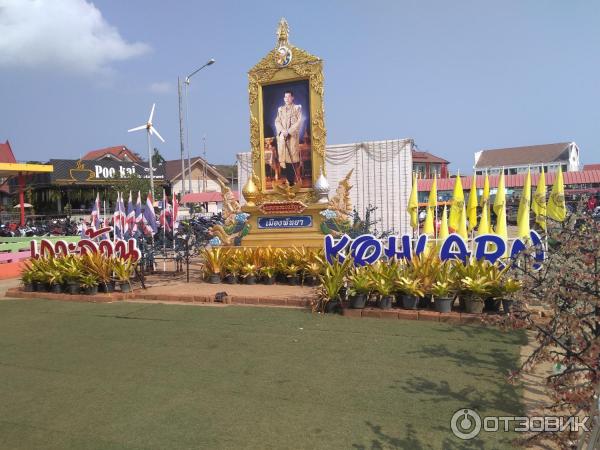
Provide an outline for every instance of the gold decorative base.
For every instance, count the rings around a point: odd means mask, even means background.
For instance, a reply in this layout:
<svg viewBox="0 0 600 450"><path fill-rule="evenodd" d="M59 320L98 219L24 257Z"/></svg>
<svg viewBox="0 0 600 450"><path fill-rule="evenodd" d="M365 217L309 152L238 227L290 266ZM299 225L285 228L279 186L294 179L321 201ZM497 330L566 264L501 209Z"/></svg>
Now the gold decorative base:
<svg viewBox="0 0 600 450"><path fill-rule="evenodd" d="M319 213L327 208L326 204L311 204L300 214L266 214L260 211L258 207L254 206L243 206L242 210L250 215L249 222L251 226L250 232L242 240L241 245L245 247L287 247L298 246L317 248L323 248L324 236L320 228L323 217ZM259 219L264 224L268 222L267 218L271 218L282 221L288 218L292 219L302 217L311 217L311 225L307 227L269 228L259 228Z"/></svg>

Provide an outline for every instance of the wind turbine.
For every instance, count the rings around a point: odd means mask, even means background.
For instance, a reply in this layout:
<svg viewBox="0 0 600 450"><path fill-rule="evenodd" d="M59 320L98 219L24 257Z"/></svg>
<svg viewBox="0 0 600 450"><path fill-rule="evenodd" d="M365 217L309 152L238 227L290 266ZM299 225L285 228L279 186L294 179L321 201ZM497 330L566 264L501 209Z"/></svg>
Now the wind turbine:
<svg viewBox="0 0 600 450"><path fill-rule="evenodd" d="M151 139L151 135L154 134L164 143L165 141L162 137L154 127L152 123L153 116L155 108L155 103L153 103L149 118L146 124L127 130L130 132L137 131L145 129L147 132L147 136L149 164L150 178L151 190L152 198L154 201L154 192L153 169L152 156Z"/></svg>

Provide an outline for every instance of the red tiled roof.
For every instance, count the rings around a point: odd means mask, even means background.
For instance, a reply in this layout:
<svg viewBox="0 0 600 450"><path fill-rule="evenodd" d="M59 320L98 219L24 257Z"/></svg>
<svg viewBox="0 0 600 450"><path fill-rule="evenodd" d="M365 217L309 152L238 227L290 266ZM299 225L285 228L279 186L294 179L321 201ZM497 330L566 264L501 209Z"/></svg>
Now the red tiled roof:
<svg viewBox="0 0 600 450"><path fill-rule="evenodd" d="M596 163L598 164L587 164L583 166L583 171L598 170L600 170L600 164Z"/></svg>
<svg viewBox="0 0 600 450"><path fill-rule="evenodd" d="M522 165L551 162L558 160L561 155L567 151L572 142L561 143L527 146L497 149L483 150L475 166L477 168L496 167Z"/></svg>
<svg viewBox="0 0 600 450"><path fill-rule="evenodd" d="M444 163L449 163L449 161L434 155L426 151L415 151L413 150L412 154L413 162L421 162Z"/></svg>
<svg viewBox="0 0 600 450"><path fill-rule="evenodd" d="M16 163L16 160L12 151L9 141L8 140L4 143L0 143L0 162L3 163Z"/></svg>
<svg viewBox="0 0 600 450"><path fill-rule="evenodd" d="M110 147L91 151L84 155L81 159L84 160L96 160L101 158L107 154L114 156L114 157L122 162L125 155L133 162L141 162L141 159L125 146L121 145L121 146Z"/></svg>
<svg viewBox="0 0 600 450"><path fill-rule="evenodd" d="M600 183L600 170L591 170L587 171L567 172L563 173L564 181L565 185L580 184L587 184ZM505 175L505 188L523 187L526 174L517 174L515 175ZM437 179L437 191L450 191L454 188L455 178ZM429 192L433 179L420 179L418 182L418 190L421 192ZM461 177L462 186L464 190L469 190L471 185L471 176ZM489 175L490 189L498 186L499 175ZM555 172L545 174L546 186L550 186L554 183ZM478 189L483 189L485 175L478 175L476 179L476 185ZM531 174L532 186L536 186L539 174Z"/></svg>
<svg viewBox="0 0 600 450"><path fill-rule="evenodd" d="M183 203L193 203L216 202L222 202L223 198L221 192L202 192L198 193L192 193L183 195L181 201ZM238 192L233 192L235 199L239 201L239 196Z"/></svg>

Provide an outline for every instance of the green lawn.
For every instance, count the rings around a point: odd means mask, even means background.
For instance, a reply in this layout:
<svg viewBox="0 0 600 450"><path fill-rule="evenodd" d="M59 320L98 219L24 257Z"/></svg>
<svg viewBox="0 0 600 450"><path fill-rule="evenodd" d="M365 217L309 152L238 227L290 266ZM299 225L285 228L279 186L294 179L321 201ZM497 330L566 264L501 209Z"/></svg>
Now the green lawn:
<svg viewBox="0 0 600 450"><path fill-rule="evenodd" d="M459 407L471 407L483 414L523 415L519 391L505 383L503 376L516 362L524 334L504 333L485 328L410 321L360 320L334 316L320 316L297 310L242 307L217 308L150 304L93 304L13 300L0 302L0 449L162 449L197 448L308 449L319 448L368 449L511 448L508 433L484 434L474 441L463 442L452 436L448 421Z"/></svg>

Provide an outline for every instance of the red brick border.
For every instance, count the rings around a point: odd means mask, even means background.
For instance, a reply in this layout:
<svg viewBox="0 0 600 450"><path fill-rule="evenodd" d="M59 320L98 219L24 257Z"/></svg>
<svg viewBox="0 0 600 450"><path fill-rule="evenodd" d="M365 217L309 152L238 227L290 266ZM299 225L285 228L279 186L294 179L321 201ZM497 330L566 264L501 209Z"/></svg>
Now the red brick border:
<svg viewBox="0 0 600 450"><path fill-rule="evenodd" d="M128 300L141 300L163 302L178 302L210 304L215 302L214 296L204 295L189 295L155 294L138 291L127 293L116 292L112 293L102 293L95 295L73 295L64 293L58 294L47 292L25 292L20 288L11 288L6 291L5 297L20 298L25 299L38 298L62 301L89 302L110 302ZM413 320L460 324L483 324L483 315L454 312L442 313L429 310L407 310L394 308L386 310L375 308L353 309L345 308L341 311L343 316L354 318L370 318L399 320ZM273 297L229 296L222 299L222 304L280 307L291 307L303 309L310 308L310 299L298 297L285 297L281 298Z"/></svg>

